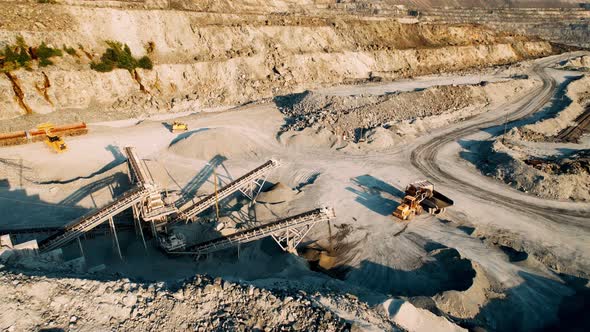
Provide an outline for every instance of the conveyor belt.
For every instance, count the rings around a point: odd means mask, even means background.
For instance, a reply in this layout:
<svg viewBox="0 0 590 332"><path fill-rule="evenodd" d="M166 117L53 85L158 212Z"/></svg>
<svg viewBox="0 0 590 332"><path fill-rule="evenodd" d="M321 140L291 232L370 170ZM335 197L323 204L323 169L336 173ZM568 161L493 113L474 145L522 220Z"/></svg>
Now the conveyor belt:
<svg viewBox="0 0 590 332"><path fill-rule="evenodd" d="M63 227L57 226L35 226L33 225L29 227L3 228L0 228L0 235L8 234L17 236L21 235L44 234L52 234L63 230ZM93 229L92 232L102 233L111 230L108 226L101 224ZM126 230L133 230L134 225L122 224L117 226L117 231Z"/></svg>
<svg viewBox="0 0 590 332"><path fill-rule="evenodd" d="M124 148L128 157L128 161L132 172L132 176L134 176L139 183L145 186L153 185L154 182L151 176L147 170L144 166L143 163L136 153L134 147L128 146Z"/></svg>
<svg viewBox="0 0 590 332"><path fill-rule="evenodd" d="M83 234L91 230L110 218L144 199L150 192L142 186L138 186L128 191L114 201L108 204L104 208L97 209L69 224L56 233L39 243L39 250L42 252L53 250L66 244Z"/></svg>
<svg viewBox="0 0 590 332"><path fill-rule="evenodd" d="M242 244L258 240L272 235L277 233L307 225L315 224L319 222L331 220L335 216L334 211L330 208L320 208L276 221L254 228L233 234L226 237L222 237L198 244L188 247L180 252L168 252L171 254L206 254L222 250Z"/></svg>
<svg viewBox="0 0 590 332"><path fill-rule="evenodd" d="M273 169L279 166L278 162L274 160L270 160L262 165L223 187L217 192L217 199L215 193L212 193L188 208L182 211L176 219L172 221L173 223L192 218L215 204L216 199L220 200L225 198L237 191L242 189L255 180L264 176Z"/></svg>

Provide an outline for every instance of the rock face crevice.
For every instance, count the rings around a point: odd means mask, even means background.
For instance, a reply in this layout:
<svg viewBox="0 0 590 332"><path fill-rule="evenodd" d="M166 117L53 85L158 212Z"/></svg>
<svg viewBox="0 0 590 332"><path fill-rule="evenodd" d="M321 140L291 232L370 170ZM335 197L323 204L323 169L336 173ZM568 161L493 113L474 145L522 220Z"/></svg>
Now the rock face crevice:
<svg viewBox="0 0 590 332"><path fill-rule="evenodd" d="M53 102L52 102L50 97L49 96L49 89L51 86L50 80L45 72L42 72L43 77L43 81L39 84L35 84L35 87L37 90L50 105L53 106Z"/></svg>
<svg viewBox="0 0 590 332"><path fill-rule="evenodd" d="M19 83L17 76L9 72L5 72L6 77L7 77L10 82L11 83L14 94L14 98L19 108L23 110L26 114L32 114L33 112L31 108L29 107L25 101L25 95Z"/></svg>

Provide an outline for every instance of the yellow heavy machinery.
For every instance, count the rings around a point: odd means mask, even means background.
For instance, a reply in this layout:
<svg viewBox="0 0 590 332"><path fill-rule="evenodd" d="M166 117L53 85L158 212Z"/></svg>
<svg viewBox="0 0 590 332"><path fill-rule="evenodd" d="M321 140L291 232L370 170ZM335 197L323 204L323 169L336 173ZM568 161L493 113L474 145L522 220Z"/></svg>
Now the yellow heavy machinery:
<svg viewBox="0 0 590 332"><path fill-rule="evenodd" d="M67 146L61 136L55 135L51 131L54 127L54 125L50 123L44 123L37 126L37 129L45 132L46 137L44 141L47 145L57 153L61 153L67 151Z"/></svg>
<svg viewBox="0 0 590 332"><path fill-rule="evenodd" d="M414 216L419 215L425 210L431 214L437 215L445 211L446 207L452 206L454 202L444 195L434 190L434 185L428 181L424 180L412 183L406 187L405 196L400 204L393 213L394 216L403 220L411 220Z"/></svg>
<svg viewBox="0 0 590 332"><path fill-rule="evenodd" d="M178 121L174 121L172 125L172 132L175 133L184 132L188 130L188 125L185 123L180 122Z"/></svg>

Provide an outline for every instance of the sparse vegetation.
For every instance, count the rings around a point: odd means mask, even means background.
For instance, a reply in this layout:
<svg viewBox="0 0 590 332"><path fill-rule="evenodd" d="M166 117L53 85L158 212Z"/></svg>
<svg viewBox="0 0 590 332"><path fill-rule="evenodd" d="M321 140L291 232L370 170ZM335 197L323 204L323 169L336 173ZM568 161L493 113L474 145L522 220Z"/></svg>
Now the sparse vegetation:
<svg viewBox="0 0 590 332"><path fill-rule="evenodd" d="M18 36L15 44L6 45L0 52L0 72L9 72L23 68L27 70L31 70L31 64L37 59L39 67L45 67L54 63L50 58L55 57L62 56L63 54L61 50L47 46L44 41L37 47L29 47L24 40L22 36Z"/></svg>
<svg viewBox="0 0 590 332"><path fill-rule="evenodd" d="M48 46L43 42L42 42L40 46L37 48L36 53L39 60L39 66L41 67L45 67L49 65L52 65L53 63L50 59L51 57L55 57L62 56L63 54L61 50L56 48L52 48Z"/></svg>
<svg viewBox="0 0 590 332"><path fill-rule="evenodd" d="M64 44L62 48L68 54L72 56L78 56L78 55L76 51L73 47L69 47Z"/></svg>
<svg viewBox="0 0 590 332"><path fill-rule="evenodd" d="M2 51L0 51L0 72L9 72L21 68L30 69L30 66L32 59L28 51L28 47L25 42L22 36L18 36L15 45L6 45Z"/></svg>
<svg viewBox="0 0 590 332"><path fill-rule="evenodd" d="M115 41L106 41L108 47L101 57L100 62L91 62L91 68L100 72L109 72L116 68L127 69L128 71L132 71L136 68L151 69L153 68L153 64L151 60L147 55L137 59L133 56L128 45Z"/></svg>

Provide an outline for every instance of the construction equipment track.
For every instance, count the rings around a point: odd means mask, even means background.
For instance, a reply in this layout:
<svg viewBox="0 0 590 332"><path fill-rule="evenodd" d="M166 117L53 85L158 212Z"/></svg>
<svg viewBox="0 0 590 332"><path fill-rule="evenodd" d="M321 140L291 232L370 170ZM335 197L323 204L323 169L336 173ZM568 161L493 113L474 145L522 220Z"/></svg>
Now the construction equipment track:
<svg viewBox="0 0 590 332"><path fill-rule="evenodd" d="M500 206L506 206L533 216L538 216L556 223L571 225L590 230L590 224L586 221L590 213L589 209L576 210L561 208L540 204L536 204L527 199L524 195L520 198L507 197L486 189L441 168L437 159L438 154L444 146L476 132L501 125L506 121L505 115L501 115L491 120L478 120L482 117L475 118L469 124L451 132L445 132L432 138L414 149L411 154L411 164L427 176L435 180L485 201L495 203ZM548 102L555 93L557 85L554 79L545 72L546 67L556 62L557 60L545 61L536 65L533 70L543 80L543 85L528 95L524 103L514 112L507 117L508 121L514 121L528 116L536 112Z"/></svg>

